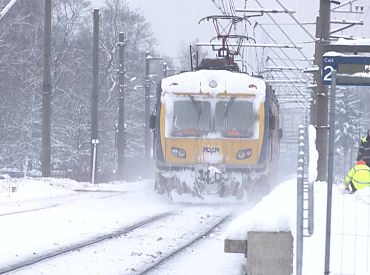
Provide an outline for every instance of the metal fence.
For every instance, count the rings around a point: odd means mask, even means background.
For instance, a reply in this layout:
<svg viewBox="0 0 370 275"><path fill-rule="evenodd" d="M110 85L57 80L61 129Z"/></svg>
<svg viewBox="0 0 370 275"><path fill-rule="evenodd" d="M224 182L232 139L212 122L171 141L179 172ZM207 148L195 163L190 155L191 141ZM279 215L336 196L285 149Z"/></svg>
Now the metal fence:
<svg viewBox="0 0 370 275"><path fill-rule="evenodd" d="M303 253L304 238L312 236L314 229L314 183L309 181L309 159L310 155L308 125L308 116L305 117L304 125L299 125L298 142L298 157L297 180L297 221L296 244L296 275L302 275Z"/></svg>

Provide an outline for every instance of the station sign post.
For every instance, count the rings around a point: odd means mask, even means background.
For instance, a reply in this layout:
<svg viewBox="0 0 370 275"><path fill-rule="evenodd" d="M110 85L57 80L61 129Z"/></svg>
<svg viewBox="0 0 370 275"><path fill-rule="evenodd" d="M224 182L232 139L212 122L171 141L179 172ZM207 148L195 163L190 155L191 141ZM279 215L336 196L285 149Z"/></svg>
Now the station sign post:
<svg viewBox="0 0 370 275"><path fill-rule="evenodd" d="M327 186L327 204L326 227L325 254L325 266L327 271L329 270L330 260L330 250L331 228L331 220L332 196L334 156L335 114L335 107L336 87L337 85L358 86L370 86L370 57L364 56L356 56L352 55L348 56L343 55L329 56L324 55L323 59L322 80L324 85L331 85L330 94L330 105L329 128L329 146L328 163Z"/></svg>
<svg viewBox="0 0 370 275"><path fill-rule="evenodd" d="M343 55L333 56L327 56L323 55L323 64L322 77L324 85L331 85L332 75L334 70L338 71L337 72L337 85L354 86L370 86L370 56L357 56L353 55L347 56Z"/></svg>

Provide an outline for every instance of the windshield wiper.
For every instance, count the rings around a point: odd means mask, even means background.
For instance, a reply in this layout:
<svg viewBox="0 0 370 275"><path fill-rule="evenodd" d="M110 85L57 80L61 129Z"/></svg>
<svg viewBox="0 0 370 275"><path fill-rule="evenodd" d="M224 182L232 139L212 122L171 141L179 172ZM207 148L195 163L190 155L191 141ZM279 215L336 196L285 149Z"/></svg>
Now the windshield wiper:
<svg viewBox="0 0 370 275"><path fill-rule="evenodd" d="M199 129L199 125L201 116L201 113L202 111L200 106L198 106L197 101L195 101L194 97L189 95L189 96L197 111L198 116L197 125L197 129Z"/></svg>
<svg viewBox="0 0 370 275"><path fill-rule="evenodd" d="M231 106L232 106L233 103L235 99L235 97L232 97L226 104L226 106L224 114L224 126L226 126L227 122L227 116Z"/></svg>

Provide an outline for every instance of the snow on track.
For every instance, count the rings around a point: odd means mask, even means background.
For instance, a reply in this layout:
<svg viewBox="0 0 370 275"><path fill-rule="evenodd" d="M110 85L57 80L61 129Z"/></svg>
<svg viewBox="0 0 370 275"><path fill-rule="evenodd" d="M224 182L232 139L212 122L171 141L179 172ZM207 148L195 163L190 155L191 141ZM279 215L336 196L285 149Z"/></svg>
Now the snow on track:
<svg viewBox="0 0 370 275"><path fill-rule="evenodd" d="M29 274L32 272L42 272L46 274L141 274L141 270L147 265L150 265L159 260L179 247L184 247L200 235L202 236L217 224L225 217L225 211L219 209L199 207L194 206L181 210L177 213L166 218L136 229L121 236L107 241L103 243L75 251L59 257L36 264L29 268L25 268L14 273L15 274Z"/></svg>

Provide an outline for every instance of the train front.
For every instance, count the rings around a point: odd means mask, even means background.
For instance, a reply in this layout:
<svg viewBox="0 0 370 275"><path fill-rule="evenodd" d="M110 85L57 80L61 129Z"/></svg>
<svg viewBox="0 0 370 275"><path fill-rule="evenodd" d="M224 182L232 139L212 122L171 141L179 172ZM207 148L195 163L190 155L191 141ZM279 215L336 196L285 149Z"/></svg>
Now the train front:
<svg viewBox="0 0 370 275"><path fill-rule="evenodd" d="M156 179L155 188L160 193L170 193L175 190L179 194L188 193L194 196L204 197L210 194L223 197L230 196L243 197L248 188L252 178L259 171L264 171L266 167L266 153L264 149L265 123L265 104L266 86L263 80L241 73L222 70L199 70L199 71L183 73L163 79L157 91L157 101L155 131L155 139Z"/></svg>

